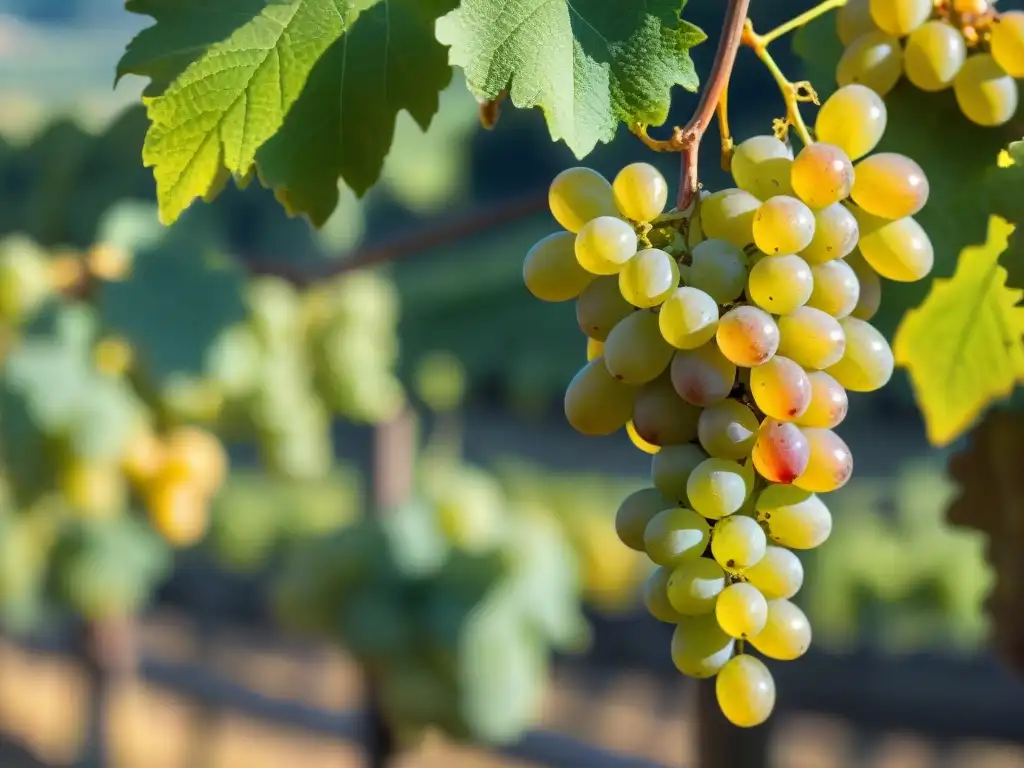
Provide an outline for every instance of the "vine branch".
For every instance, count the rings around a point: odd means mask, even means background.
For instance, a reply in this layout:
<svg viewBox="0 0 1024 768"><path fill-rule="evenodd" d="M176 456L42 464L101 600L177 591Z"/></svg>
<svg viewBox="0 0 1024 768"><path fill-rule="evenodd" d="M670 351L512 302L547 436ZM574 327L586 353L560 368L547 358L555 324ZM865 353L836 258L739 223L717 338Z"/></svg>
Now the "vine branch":
<svg viewBox="0 0 1024 768"><path fill-rule="evenodd" d="M378 264L401 260L411 255L433 249L545 211L548 205L547 189L526 197L503 202L482 210L473 210L465 214L443 220L435 224L396 235L381 242L357 248L349 254L331 261L319 268L303 269L286 264L253 259L248 261L247 268L251 274L278 277L300 286L307 286L350 271Z"/></svg>
<svg viewBox="0 0 1024 768"><path fill-rule="evenodd" d="M681 132L682 147L680 173L680 185L676 203L678 210L687 210L693 202L698 188L698 154L700 142L718 107L727 88L741 43L750 0L729 0L723 24L723 28L715 58L706 86L693 116Z"/></svg>

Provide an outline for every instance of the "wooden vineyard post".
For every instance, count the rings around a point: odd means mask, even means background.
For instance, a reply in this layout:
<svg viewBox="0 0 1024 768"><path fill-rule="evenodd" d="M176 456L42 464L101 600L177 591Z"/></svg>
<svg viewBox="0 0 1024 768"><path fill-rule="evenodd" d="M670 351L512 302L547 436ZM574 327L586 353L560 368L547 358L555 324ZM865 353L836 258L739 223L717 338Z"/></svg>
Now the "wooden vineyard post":
<svg viewBox="0 0 1024 768"><path fill-rule="evenodd" d="M772 720L765 724L751 729L734 727L722 714L717 702L714 679L697 681L695 719L698 761L696 768L768 768Z"/></svg>
<svg viewBox="0 0 1024 768"><path fill-rule="evenodd" d="M86 715L87 719L82 749L75 764L77 768L107 768L111 763L108 744L109 732L109 713L118 682L135 669L137 656L134 620L130 617L89 621L79 627L78 645L80 657L86 669L89 689Z"/></svg>
<svg viewBox="0 0 1024 768"><path fill-rule="evenodd" d="M415 414L406 408L394 419L374 427L371 475L371 514L384 515L409 500L413 492L417 435ZM395 736L384 714L377 684L372 674L366 674L366 740L367 764L369 768L389 768L398 752Z"/></svg>

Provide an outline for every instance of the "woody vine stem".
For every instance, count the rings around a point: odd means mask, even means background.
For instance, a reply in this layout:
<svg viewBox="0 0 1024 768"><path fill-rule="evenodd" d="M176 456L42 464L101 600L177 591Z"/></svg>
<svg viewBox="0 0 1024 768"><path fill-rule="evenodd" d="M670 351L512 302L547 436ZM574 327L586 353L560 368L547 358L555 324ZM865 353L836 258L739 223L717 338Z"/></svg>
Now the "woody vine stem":
<svg viewBox="0 0 1024 768"><path fill-rule="evenodd" d="M786 108L786 117L777 124L776 131L782 139L791 127L804 145L814 142L798 108L801 102L818 103L818 97L808 81L790 82L767 49L770 43L802 27L827 12L845 5L848 0L825 0L812 8L762 35L755 32L752 23L747 16L750 0L729 0L721 36L712 69L694 114L685 126L674 128L669 139L659 140L649 136L646 124L632 124L631 129L645 145L656 151L681 152L679 191L676 202L676 211L688 211L699 188L698 155L700 143L713 117L717 114L721 137L723 164L727 169L733 146L728 120L728 87L739 48L744 45L751 49L773 77L782 95Z"/></svg>

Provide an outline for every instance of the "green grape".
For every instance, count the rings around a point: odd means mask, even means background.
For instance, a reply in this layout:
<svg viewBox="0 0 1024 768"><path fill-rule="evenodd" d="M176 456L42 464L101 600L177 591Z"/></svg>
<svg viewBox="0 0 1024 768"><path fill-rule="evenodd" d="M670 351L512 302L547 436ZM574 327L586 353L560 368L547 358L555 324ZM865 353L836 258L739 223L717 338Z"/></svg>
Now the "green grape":
<svg viewBox="0 0 1024 768"><path fill-rule="evenodd" d="M581 293L576 304L576 314L579 327L589 338L602 342L606 340L612 329L623 319L633 313L635 308L626 301L619 290L617 277L599 277L591 282Z"/></svg>
<svg viewBox="0 0 1024 768"><path fill-rule="evenodd" d="M810 307L820 310L837 319L846 318L856 307L860 297L860 283L854 269L844 260L839 259L812 266L813 290L806 304Z"/></svg>
<svg viewBox="0 0 1024 768"><path fill-rule="evenodd" d="M776 696L775 683L767 667L755 657L745 654L740 654L733 658L721 669L716 680L716 697L723 714L735 726L748 728L760 725L766 721L774 709Z"/></svg>
<svg viewBox="0 0 1024 768"><path fill-rule="evenodd" d="M931 92L941 91L951 86L954 79L966 60L967 54L966 44L962 33L945 21L930 21L915 30L908 38L904 53L904 70L909 81L920 90Z"/></svg>
<svg viewBox="0 0 1024 768"><path fill-rule="evenodd" d="M781 355L775 355L771 360L751 370L749 388L757 407L768 417L784 421L793 421L807 410L811 399L811 383L808 375L800 365Z"/></svg>
<svg viewBox="0 0 1024 768"><path fill-rule="evenodd" d="M598 356L603 355L604 342L599 340L587 337L586 354L586 358L588 362Z"/></svg>
<svg viewBox="0 0 1024 768"><path fill-rule="evenodd" d="M708 519L719 519L733 514L741 508L749 493L747 471L735 461L713 458L709 458L695 468L687 480L687 496L694 510Z"/></svg>
<svg viewBox="0 0 1024 768"><path fill-rule="evenodd" d="M661 249L649 248L640 251L626 263L618 275L619 291L630 304L640 308L652 308L662 303L678 287L680 278L679 265L671 255Z"/></svg>
<svg viewBox="0 0 1024 768"><path fill-rule="evenodd" d="M711 457L738 461L746 458L750 455L758 429L758 421L751 409L739 401L727 399L703 409L698 422L698 439L702 447Z"/></svg>
<svg viewBox="0 0 1024 768"><path fill-rule="evenodd" d="M602 355L589 362L576 375L567 387L564 403L565 414L570 425L580 433L595 436L611 434L625 425L631 416L637 395L636 389L613 378L607 369Z"/></svg>
<svg viewBox="0 0 1024 768"><path fill-rule="evenodd" d="M725 588L726 580L725 571L714 561L708 558L698 557L686 561L677 566L669 576L667 591L669 602L676 611L685 616L699 616L712 613L715 609L717 599Z"/></svg>
<svg viewBox="0 0 1024 768"><path fill-rule="evenodd" d="M9 322L18 322L28 318L53 294L54 288L49 262L44 252L26 238L17 234L0 241L0 319Z"/></svg>
<svg viewBox="0 0 1024 768"><path fill-rule="evenodd" d="M750 193L759 200L766 200L776 195L791 195L790 173L794 156L790 147L773 135L762 135L752 137L735 146L731 161L731 173L738 187Z"/></svg>
<svg viewBox="0 0 1024 768"><path fill-rule="evenodd" d="M812 294L814 286L812 272L806 261L798 255L765 256L759 260L750 271L747 292L747 297L764 310L773 314L788 314L806 303Z"/></svg>
<svg viewBox="0 0 1024 768"><path fill-rule="evenodd" d="M663 174L650 164L639 162L625 166L616 176L612 184L615 202L620 212L629 219L639 222L651 222L664 211L668 196L668 186Z"/></svg>
<svg viewBox="0 0 1024 768"><path fill-rule="evenodd" d="M692 287L679 287L664 302L658 315L660 329L663 336L672 346L683 350L695 349L707 343L715 334L719 321L718 305L713 298L703 291Z"/></svg>
<svg viewBox="0 0 1024 768"><path fill-rule="evenodd" d="M810 446L802 430L794 424L773 419L767 417L760 425L752 452L752 463L758 474L771 482L784 484L792 482L805 471L810 459Z"/></svg>
<svg viewBox="0 0 1024 768"><path fill-rule="evenodd" d="M610 216L600 216L586 223L580 230L575 239L575 254L580 265L587 271L595 275L613 275L618 273L623 267L637 253L637 241L635 232L629 224L621 219Z"/></svg>
<svg viewBox="0 0 1024 768"><path fill-rule="evenodd" d="M524 281L529 291L538 299L551 302L560 302L576 298L593 279L593 275L582 268L576 258L574 249L575 237L569 232L560 232L545 237L531 248L525 259L523 270Z"/></svg>
<svg viewBox="0 0 1024 768"><path fill-rule="evenodd" d="M868 87L880 96L885 96L898 82L902 73L902 51L899 40L881 31L876 31L864 35L856 39L847 47L838 63L836 77L838 84L842 87L858 84ZM843 146L841 142L833 141L838 146ZM847 152L852 159L855 155Z"/></svg>
<svg viewBox="0 0 1024 768"><path fill-rule="evenodd" d="M650 312L640 311L628 315L613 328L605 343L604 360L609 372L615 378L628 384L639 385L652 381L666 371L672 358L673 349L663 338L659 328L658 316Z"/></svg>
<svg viewBox="0 0 1024 768"><path fill-rule="evenodd" d="M664 496L681 506L689 506L686 490L686 485L692 471L709 456L700 447L691 443L667 446L653 456L651 472L652 481L656 489Z"/></svg>
<svg viewBox="0 0 1024 768"><path fill-rule="evenodd" d="M994 127L1007 123L1016 113L1019 95L1017 82L1004 70L990 54L975 54L968 57L954 81L953 86L956 99L962 113L971 121L984 127Z"/></svg>
<svg viewBox="0 0 1024 768"><path fill-rule="evenodd" d="M752 646L766 657L782 661L793 661L804 655L810 646L812 637L811 626L804 612L788 599L780 599L769 602L767 619L764 629L750 640Z"/></svg>
<svg viewBox="0 0 1024 768"><path fill-rule="evenodd" d="M823 370L836 363L842 358L845 350L845 336L839 321L820 310L805 306L779 318L778 323L779 339L778 353L793 360L807 370Z"/></svg>
<svg viewBox="0 0 1024 768"><path fill-rule="evenodd" d="M420 399L435 413L450 412L458 408L465 399L467 373L463 364L457 356L444 352L432 352L421 358L416 367L414 377L416 390Z"/></svg>
<svg viewBox="0 0 1024 768"><path fill-rule="evenodd" d="M715 560L729 572L740 572L758 563L763 557L766 549L767 541L765 534L758 522L754 518L744 515L734 515L725 518L716 523L711 541L711 550Z"/></svg>
<svg viewBox="0 0 1024 768"><path fill-rule="evenodd" d="M573 233L578 233L586 223L598 217L618 215L612 188L606 179L594 170L583 167L574 167L563 171L554 178L549 189L549 207L556 221L565 229Z"/></svg>
<svg viewBox="0 0 1024 768"><path fill-rule="evenodd" d="M874 216L891 220L912 216L923 208L929 196L929 185L926 175L918 164L906 156L895 153L877 153L859 162L856 168L856 179L851 193L853 200L861 209Z"/></svg>
<svg viewBox="0 0 1024 768"><path fill-rule="evenodd" d="M644 604L650 615L659 621L666 623L676 624L684 618L672 606L669 601L667 591L671 570L657 565L649 574L643 585L642 594Z"/></svg>
<svg viewBox="0 0 1024 768"><path fill-rule="evenodd" d="M743 248L753 241L753 222L755 213L762 204L760 200L748 192L737 188L730 188L715 192L700 202L699 211L702 230L705 237L728 241L739 248Z"/></svg>
<svg viewBox="0 0 1024 768"><path fill-rule="evenodd" d="M731 393L736 381L736 366L723 356L717 344L712 341L694 350L681 350L675 353L670 368L670 374L673 385L682 399L695 406L706 407L722 401Z"/></svg>
<svg viewBox="0 0 1024 768"><path fill-rule="evenodd" d="M713 614L710 613L702 616L682 617L678 623L671 639L671 654L674 664L681 673L690 677L702 679L713 677L724 667L733 655L735 640L724 633Z"/></svg>
<svg viewBox="0 0 1024 768"><path fill-rule="evenodd" d="M794 421L800 426L815 427L831 429L839 425L846 417L848 410L848 396L845 388L828 373L821 371L813 371L808 374L811 385L811 396L810 403L806 411Z"/></svg>
<svg viewBox="0 0 1024 768"><path fill-rule="evenodd" d="M841 147L819 141L805 147L797 156L793 163L792 172L792 186L796 196L811 208L820 209L830 206L848 197L854 184L854 170L852 162Z"/></svg>
<svg viewBox="0 0 1024 768"><path fill-rule="evenodd" d="M795 254L805 249L813 239L815 224L813 213L802 201L794 197L780 195L766 201L758 208L754 218L753 227L754 242L760 250L769 255Z"/></svg>
<svg viewBox="0 0 1024 768"><path fill-rule="evenodd" d="M249 312L249 321L261 340L268 343L283 341L291 342L301 334L301 299L295 287L283 280L275 277L264 276L247 282L245 299ZM343 293L354 294L360 293L349 284L350 288Z"/></svg>
<svg viewBox="0 0 1024 768"><path fill-rule="evenodd" d="M882 388L891 378L894 368L894 357L890 346L883 335L866 321L849 316L841 321L846 340L846 348L842 359L826 370L845 389L856 392L871 392Z"/></svg>
<svg viewBox="0 0 1024 768"><path fill-rule="evenodd" d="M914 282L928 276L934 265L934 248L926 232L915 219L909 217L888 221L860 212L858 218L861 228L859 251L867 263L882 277L899 282Z"/></svg>
<svg viewBox="0 0 1024 768"><path fill-rule="evenodd" d="M858 250L845 259L857 276L860 288L857 305L851 313L851 316L864 320L870 320L877 312L881 304L881 281L877 272L866 262Z"/></svg>
<svg viewBox="0 0 1024 768"><path fill-rule="evenodd" d="M648 524L644 533L645 551L655 564L673 568L688 559L700 557L706 549L710 534L710 529L706 520L691 509L683 508L670 508L657 513Z"/></svg>
<svg viewBox="0 0 1024 768"><path fill-rule="evenodd" d="M745 571L744 575L750 584L756 587L767 600L787 599L793 597L802 587L804 579L804 569L801 561L791 550L770 543L766 549L764 557L755 565Z"/></svg>
<svg viewBox="0 0 1024 768"><path fill-rule="evenodd" d="M640 387L637 392L633 415L633 423L638 435L646 442L661 447L686 443L695 439L697 435L697 421L701 410L681 399L675 390L668 374Z"/></svg>
<svg viewBox="0 0 1024 768"><path fill-rule="evenodd" d="M776 484L769 486L762 491L755 505L758 520L767 527L768 538L780 545L791 549L806 550L817 548L827 540L832 530L832 517L827 507L815 494L791 485Z"/></svg>
<svg viewBox="0 0 1024 768"><path fill-rule="evenodd" d="M863 35L878 30L871 15L869 0L848 0L845 4L838 8L836 19L837 33L844 47L848 46L856 39Z"/></svg>
<svg viewBox="0 0 1024 768"><path fill-rule="evenodd" d="M873 21L883 31L896 37L905 37L918 28L928 20L933 9L933 0L870 0L870 10Z"/></svg>
<svg viewBox="0 0 1024 768"><path fill-rule="evenodd" d="M764 596L753 584L740 582L726 587L718 597L715 607L716 618L724 631L734 638L746 638L757 634L763 630L767 621L768 605ZM750 519L737 517L732 519Z"/></svg>
<svg viewBox="0 0 1024 768"><path fill-rule="evenodd" d="M814 212L815 220L815 233L810 244L800 253L801 257L809 264L820 264L845 257L855 249L859 238L859 226L856 218L842 203L837 203Z"/></svg>
<svg viewBox="0 0 1024 768"><path fill-rule="evenodd" d="M639 552L645 552L644 532L651 519L659 512L672 508L673 504L656 488L645 488L634 492L624 499L617 510L615 518L615 529L620 540L629 548Z"/></svg>
<svg viewBox="0 0 1024 768"><path fill-rule="evenodd" d="M998 14L993 20L990 30L990 50L994 59L1006 73L1015 78L1024 78L1024 12L1011 10Z"/></svg>
<svg viewBox="0 0 1024 768"><path fill-rule="evenodd" d="M877 145L884 134L887 124L887 109L881 96L866 85L850 84L836 90L822 105L815 122L815 132L819 140L841 148L851 160L855 161L871 152Z"/></svg>
<svg viewBox="0 0 1024 768"><path fill-rule="evenodd" d="M716 338L719 347L723 355L737 366L744 368L752 368L762 364L771 358L779 348L779 327L769 314L755 307L744 305L736 307L725 314L718 323Z"/></svg>
<svg viewBox="0 0 1024 768"><path fill-rule="evenodd" d="M687 272L686 284L708 293L718 304L725 304L733 301L742 294L747 280L747 259L742 249L724 240L708 239L696 246L691 253L691 264Z"/></svg>
<svg viewBox="0 0 1024 768"><path fill-rule="evenodd" d="M802 430L810 447L810 454L806 470L792 482L798 488L815 493L827 493L837 490L846 484L853 472L853 458L848 446L836 433L829 429L807 427Z"/></svg>

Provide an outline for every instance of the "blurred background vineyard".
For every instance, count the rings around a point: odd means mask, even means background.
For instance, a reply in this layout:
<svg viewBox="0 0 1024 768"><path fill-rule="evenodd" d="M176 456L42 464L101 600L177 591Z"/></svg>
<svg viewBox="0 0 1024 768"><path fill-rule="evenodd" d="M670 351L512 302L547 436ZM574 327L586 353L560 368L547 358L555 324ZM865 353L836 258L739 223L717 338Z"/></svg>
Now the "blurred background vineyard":
<svg viewBox="0 0 1024 768"><path fill-rule="evenodd" d="M255 184L190 211L169 231L157 225L151 176L139 160L145 120L136 104L142 84L130 78L111 91L114 62L143 21L114 0L0 0L0 408L0 623L0 731L50 765L70 765L87 737L96 695L87 662L54 652L54 637L79 636L79 620L111 623L139 615L129 637L138 657L185 663L268 696L343 712L361 703L360 667L372 671L401 734L415 735L406 766L516 766L536 763L455 745L455 739L509 741L534 724L673 767L693 764L693 691L667 669L668 644L639 601L645 559L620 545L611 522L619 499L645 484L650 460L622 435L594 442L572 434L560 413L563 388L586 355L569 305L535 303L521 284L522 254L553 225L535 201L572 155L549 141L540 115L508 111L494 133L479 128L476 104L459 81L444 93L441 111L426 135L404 114L381 182L360 202L343 189L338 210L320 233L284 216L272 195ZM881 394L857 398L841 431L857 458L856 476L834 499L835 530L827 547L806 559L807 585L798 599L815 625L815 644L830 654L984 656L988 629L983 604L991 583L982 540L943 519L954 492L945 470L948 452L929 449L906 381L898 378ZM220 709L195 686L189 695L131 676L107 693L110 764L127 768L359 765L357 747ZM839 719L812 714L786 717L773 736L776 764L785 768L846 766L1024 766L1024 749L988 740L946 750L932 738L896 734L870 741ZM404 236L409 251L432 225L502 210L537 211L373 268L344 270L344 262ZM740 57L732 131L740 137L763 131L780 107L753 57ZM887 291L878 323L887 334L928 287L910 284ZM649 155L636 140L624 135L589 161L603 173ZM389 489L402 469L381 467L381 423L398 424L393 461L411 461L412 493ZM765 27L805 5L779 1L754 10ZM694 3L693 21L713 31L721 20L715 3ZM666 658L643 670L634 646L661 649ZM426 721L441 721L449 735L416 739ZM367 514L371 506L402 500L385 520ZM695 48L698 71L706 73L713 47ZM716 183L715 142L707 142L709 184ZM677 123L693 108L692 96L679 94ZM494 600L493 622L472 609ZM670 179L675 157L655 158ZM19 766L12 746L0 766ZM788 72L800 65L781 51Z"/></svg>

